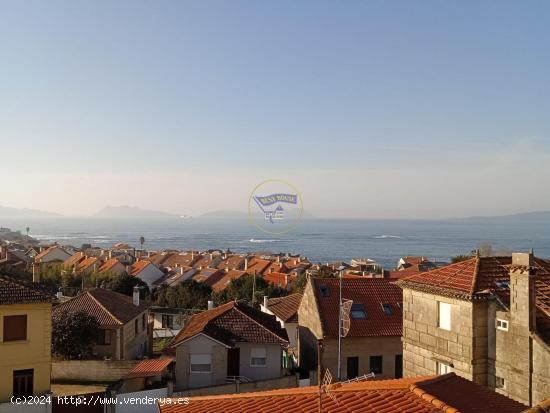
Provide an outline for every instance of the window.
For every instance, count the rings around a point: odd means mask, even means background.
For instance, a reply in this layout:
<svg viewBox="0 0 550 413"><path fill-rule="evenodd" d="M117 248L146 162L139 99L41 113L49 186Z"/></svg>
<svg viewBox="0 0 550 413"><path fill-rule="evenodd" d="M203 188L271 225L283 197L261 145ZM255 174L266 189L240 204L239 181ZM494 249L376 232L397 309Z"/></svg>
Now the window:
<svg viewBox="0 0 550 413"><path fill-rule="evenodd" d="M442 302L438 302L438 327L442 329L450 331L451 329L451 304Z"/></svg>
<svg viewBox="0 0 550 413"><path fill-rule="evenodd" d="M387 303L383 303L385 304L382 304L383 309L385 314L388 315L392 315L393 313L393 311L391 305Z"/></svg>
<svg viewBox="0 0 550 413"><path fill-rule="evenodd" d="M33 387L34 369L27 369L25 370L17 370L13 371L13 397L24 397L33 395Z"/></svg>
<svg viewBox="0 0 550 413"><path fill-rule="evenodd" d="M99 345L110 345L111 343L111 330L99 329L98 331L98 335L96 340L96 344Z"/></svg>
<svg viewBox="0 0 550 413"><path fill-rule="evenodd" d="M356 304L352 304L350 314L353 319L366 319L367 317L363 304L358 303Z"/></svg>
<svg viewBox="0 0 550 413"><path fill-rule="evenodd" d="M383 360L383 356L370 356L370 372L377 374L381 374L383 370L382 367Z"/></svg>
<svg viewBox="0 0 550 413"><path fill-rule="evenodd" d="M447 364L441 362L437 362L437 374L440 375L446 374L451 372L452 371L450 366Z"/></svg>
<svg viewBox="0 0 550 413"><path fill-rule="evenodd" d="M142 316L142 330L145 330L146 322L146 317L144 313Z"/></svg>
<svg viewBox="0 0 550 413"><path fill-rule="evenodd" d="M12 341L27 340L27 315L14 315L12 316L3 316L3 341L6 342Z"/></svg>
<svg viewBox="0 0 550 413"><path fill-rule="evenodd" d="M190 373L211 373L211 354L191 354Z"/></svg>
<svg viewBox="0 0 550 413"><path fill-rule="evenodd" d="M347 375L346 377L348 380L351 379L358 377L359 373L359 358L357 357L347 357Z"/></svg>
<svg viewBox="0 0 550 413"><path fill-rule="evenodd" d="M498 388L504 388L505 386L505 382L504 378L497 376L495 378L495 387Z"/></svg>
<svg viewBox="0 0 550 413"><path fill-rule="evenodd" d="M321 284L319 288L322 297L327 297L330 295L330 291L329 287L325 284Z"/></svg>
<svg viewBox="0 0 550 413"><path fill-rule="evenodd" d="M258 348L253 348L251 349L250 358L251 356L250 362L250 366L253 367L265 367L267 364L267 355L266 348L264 347L256 347Z"/></svg>
<svg viewBox="0 0 550 413"><path fill-rule="evenodd" d="M500 319L497 319L496 322L496 327L498 330L507 331L508 331L508 321Z"/></svg>
<svg viewBox="0 0 550 413"><path fill-rule="evenodd" d="M137 335L139 331L139 326L137 318L134 323L135 336L136 335Z"/></svg>
<svg viewBox="0 0 550 413"><path fill-rule="evenodd" d="M173 329L173 316L171 315L162 314L162 328L166 328Z"/></svg>

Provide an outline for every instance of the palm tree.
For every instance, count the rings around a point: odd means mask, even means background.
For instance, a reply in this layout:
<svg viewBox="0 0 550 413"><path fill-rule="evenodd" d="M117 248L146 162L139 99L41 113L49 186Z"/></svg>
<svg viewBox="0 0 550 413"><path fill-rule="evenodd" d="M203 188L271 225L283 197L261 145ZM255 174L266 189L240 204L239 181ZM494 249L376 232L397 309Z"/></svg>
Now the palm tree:
<svg viewBox="0 0 550 413"><path fill-rule="evenodd" d="M143 251L143 245L145 242L145 238L142 236L141 236L139 241L141 246L141 250Z"/></svg>
<svg viewBox="0 0 550 413"><path fill-rule="evenodd" d="M30 228L28 227L26 227L26 232L27 240L29 237Z"/></svg>

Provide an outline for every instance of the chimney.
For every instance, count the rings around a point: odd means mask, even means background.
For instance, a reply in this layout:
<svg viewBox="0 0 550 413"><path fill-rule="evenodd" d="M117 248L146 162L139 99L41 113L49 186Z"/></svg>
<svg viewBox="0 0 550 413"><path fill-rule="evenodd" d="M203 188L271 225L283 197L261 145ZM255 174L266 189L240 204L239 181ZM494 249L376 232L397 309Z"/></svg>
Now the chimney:
<svg viewBox="0 0 550 413"><path fill-rule="evenodd" d="M32 267L32 278L34 283L39 283L40 281L40 270L39 266L33 264Z"/></svg>
<svg viewBox="0 0 550 413"><path fill-rule="evenodd" d="M277 263L280 263L280 257L281 256L277 255L276 260Z"/></svg>
<svg viewBox="0 0 550 413"><path fill-rule="evenodd" d="M248 258L245 258L244 265L244 271L248 270Z"/></svg>
<svg viewBox="0 0 550 413"><path fill-rule="evenodd" d="M58 291L56 294L57 299L60 300L61 300L61 299L63 295L61 291Z"/></svg>
<svg viewBox="0 0 550 413"><path fill-rule="evenodd" d="M108 255L109 260L112 259L112 250L109 250Z"/></svg>
<svg viewBox="0 0 550 413"><path fill-rule="evenodd" d="M268 297L269 296L265 295L263 297L263 305L264 309L267 309L268 307Z"/></svg>
<svg viewBox="0 0 550 413"><path fill-rule="evenodd" d="M134 305L139 307L140 303L139 291L139 287L135 286L134 285L133 292L133 303Z"/></svg>
<svg viewBox="0 0 550 413"><path fill-rule="evenodd" d="M533 252L527 253L512 253L512 264L510 268L510 311L511 325L520 331L523 330L526 336L530 334L528 333L536 330L536 308L535 304L536 296L534 257Z"/></svg>
<svg viewBox="0 0 550 413"><path fill-rule="evenodd" d="M210 310L214 309L214 302L211 300L209 300L208 303L208 310Z"/></svg>

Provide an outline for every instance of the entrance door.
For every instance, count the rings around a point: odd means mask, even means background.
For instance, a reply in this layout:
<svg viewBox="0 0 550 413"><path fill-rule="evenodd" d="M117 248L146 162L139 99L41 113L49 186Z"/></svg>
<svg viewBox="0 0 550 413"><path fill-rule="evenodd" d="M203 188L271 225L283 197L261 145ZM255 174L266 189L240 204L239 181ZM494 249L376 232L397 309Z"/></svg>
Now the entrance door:
<svg viewBox="0 0 550 413"><path fill-rule="evenodd" d="M227 376L240 376L240 348L228 348L227 369Z"/></svg>
<svg viewBox="0 0 550 413"><path fill-rule="evenodd" d="M347 379L352 379L357 377L359 373L358 358L359 357L347 357Z"/></svg>
<svg viewBox="0 0 550 413"><path fill-rule="evenodd" d="M395 355L395 379L402 378L403 374L403 362L402 355Z"/></svg>

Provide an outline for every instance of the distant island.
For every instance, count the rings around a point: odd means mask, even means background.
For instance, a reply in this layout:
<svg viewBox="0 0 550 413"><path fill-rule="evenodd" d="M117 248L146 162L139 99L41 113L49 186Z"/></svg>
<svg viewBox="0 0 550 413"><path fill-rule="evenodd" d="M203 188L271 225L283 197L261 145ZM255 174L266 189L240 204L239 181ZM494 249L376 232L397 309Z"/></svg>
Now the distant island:
<svg viewBox="0 0 550 413"><path fill-rule="evenodd" d="M518 221L541 221L550 220L550 211L535 211L531 212L527 212L496 216L475 216L464 218L457 218L463 220L502 220L507 221L511 220Z"/></svg>
<svg viewBox="0 0 550 413"><path fill-rule="evenodd" d="M96 213L93 217L108 218L177 218L181 216L179 215L165 212L161 211L141 209L141 208L129 206L106 206Z"/></svg>
<svg viewBox="0 0 550 413"><path fill-rule="evenodd" d="M16 208L0 206L0 217L41 217L39 218L46 217L59 217L59 214L39 210L24 208Z"/></svg>

